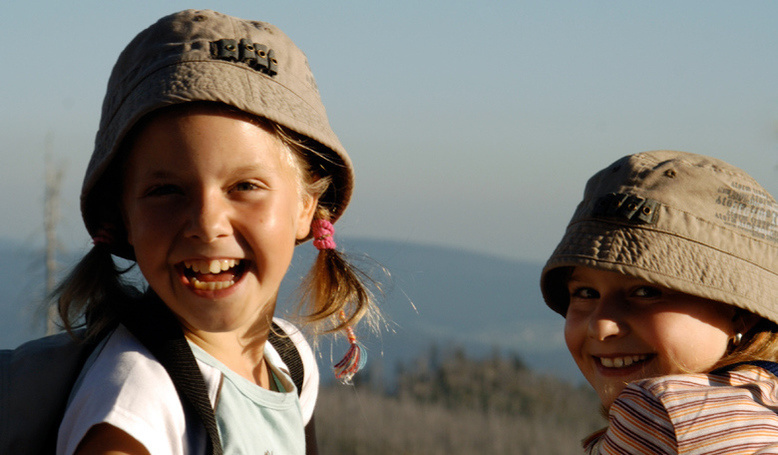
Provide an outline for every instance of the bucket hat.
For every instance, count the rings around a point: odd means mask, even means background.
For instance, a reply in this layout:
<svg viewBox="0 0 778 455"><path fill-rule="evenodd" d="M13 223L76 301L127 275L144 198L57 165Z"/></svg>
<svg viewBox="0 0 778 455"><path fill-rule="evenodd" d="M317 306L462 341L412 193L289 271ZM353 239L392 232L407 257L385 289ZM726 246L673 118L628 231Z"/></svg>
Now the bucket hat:
<svg viewBox="0 0 778 455"><path fill-rule="evenodd" d="M560 314L565 314L569 300L565 278L571 267L582 266L630 275L654 284L689 294L730 304L778 322L778 206L773 196L743 171L720 160L690 153L663 150L635 154L623 157L593 176L586 185L583 199L577 207L561 241L547 262L541 274L541 289L547 305Z"/></svg>
<svg viewBox="0 0 778 455"><path fill-rule="evenodd" d="M186 10L164 17L137 35L120 54L109 79L94 150L85 175L81 195L81 212L88 231L94 238L105 219L105 201L100 184L106 171L117 156L123 139L144 116L161 108L181 103L201 101L223 103L247 113L267 119L315 141L317 150L322 151L325 159L319 164L334 181L319 201L330 209L333 223L341 216L351 197L353 185L353 168L349 156L331 128L306 56L280 29L265 22L246 20L209 10ZM129 245L117 245L116 251L119 256L128 256Z"/></svg>

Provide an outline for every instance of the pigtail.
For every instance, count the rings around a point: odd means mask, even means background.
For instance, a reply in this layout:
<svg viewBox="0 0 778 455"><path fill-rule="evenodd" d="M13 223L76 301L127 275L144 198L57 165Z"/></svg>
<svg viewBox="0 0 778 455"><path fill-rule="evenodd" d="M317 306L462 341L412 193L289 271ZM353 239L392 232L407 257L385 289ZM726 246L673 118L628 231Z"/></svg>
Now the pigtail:
<svg viewBox="0 0 778 455"><path fill-rule="evenodd" d="M95 237L95 245L79 262L56 289L52 297L56 302L63 327L72 336L75 329L86 326L86 340L95 340L117 324L121 305L131 297L133 293L130 287L123 282L122 276L127 270L122 270L117 267L111 254L110 243L104 238Z"/></svg>
<svg viewBox="0 0 778 455"><path fill-rule="evenodd" d="M370 287L376 285L367 275L348 261L344 253L338 250L334 238L334 228L329 219L329 211L319 206L311 226L314 246L319 250L317 257L300 288L303 302L308 304L309 310L305 317L318 328L318 332L330 333L341 332L348 338L349 348L344 358L335 365L335 376L348 384L354 375L364 366L366 359L364 349L358 342L353 327L367 315L370 323L377 317L377 309Z"/></svg>
<svg viewBox="0 0 778 455"><path fill-rule="evenodd" d="M342 208L332 204L339 199L335 196L337 189L333 178L334 172L348 172L341 161L333 161L330 151L326 151L315 141L274 122L264 123L263 119L257 119L259 123L271 126L279 138L290 150L292 159L300 171L304 193L308 196L315 196L318 202L311 226L313 245L320 251L298 290L300 301L299 313L315 334L343 332L349 343L349 348L344 358L334 366L336 377L347 384L366 362L365 352L356 337L354 326L364 318L372 330L377 331L380 315L371 289L381 290L379 284L363 271L350 262L342 251L338 250L334 239L333 212Z"/></svg>
<svg viewBox="0 0 778 455"><path fill-rule="evenodd" d="M317 257L299 289L301 305L308 305L307 311L302 311L306 323L313 323L315 333L331 333L345 330L367 315L377 315L373 296L367 284L376 284L366 274L351 264L342 252L337 249L334 239L334 228L331 222L332 218L331 206L321 201L326 198L332 200L333 182L330 169L336 165L316 142L279 124L256 117L255 121L258 126L269 127L288 148L295 166L300 170L302 185L307 196L315 195L319 201L311 225L311 233L314 245L319 251Z"/></svg>
<svg viewBox="0 0 778 455"><path fill-rule="evenodd" d="M364 273L352 266L341 251L337 249L333 236L334 228L329 221L326 211L319 209L312 223L313 239L314 246L320 251L302 285L304 303L308 302L311 310L307 316L310 322L321 322L327 320L332 322L331 327L322 331L326 332L337 332L357 323L364 315L372 302L372 294L363 281L366 277Z"/></svg>

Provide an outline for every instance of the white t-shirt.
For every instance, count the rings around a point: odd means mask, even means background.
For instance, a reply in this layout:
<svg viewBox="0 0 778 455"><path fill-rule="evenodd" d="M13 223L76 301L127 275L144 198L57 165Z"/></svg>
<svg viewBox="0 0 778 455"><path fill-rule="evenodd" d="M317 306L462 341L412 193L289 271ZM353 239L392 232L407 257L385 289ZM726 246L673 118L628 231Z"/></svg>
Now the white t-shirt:
<svg viewBox="0 0 778 455"><path fill-rule="evenodd" d="M119 326L92 354L75 386L58 434L57 455L72 454L89 429L99 423L108 423L121 429L143 444L150 453L178 455L205 453L206 433L194 416L186 415L171 380L162 366L123 326ZM299 440L303 452L302 422L307 422L312 415L318 390L318 373L312 352L299 331L285 321L275 320L288 334L297 347L305 365L305 378L299 404L295 387L286 374L286 367L270 343L265 344L265 354L274 373L288 392L284 394L265 390L248 381L242 383L233 376L240 377L200 350L193 349L198 364L204 376L209 397L216 410L217 420L225 447L234 447L236 439L227 409L238 403L249 403L239 397L253 397L254 406L262 421L250 427L255 431L248 432L240 430L240 436L253 444L249 453L255 452L256 441L251 439L251 434L257 435L257 441L267 440L271 445L274 439L260 437L268 432L289 431L286 436L279 435L281 439ZM280 448L274 453L286 453L287 448ZM224 424L231 428L225 432ZM219 415L227 415L227 421Z"/></svg>

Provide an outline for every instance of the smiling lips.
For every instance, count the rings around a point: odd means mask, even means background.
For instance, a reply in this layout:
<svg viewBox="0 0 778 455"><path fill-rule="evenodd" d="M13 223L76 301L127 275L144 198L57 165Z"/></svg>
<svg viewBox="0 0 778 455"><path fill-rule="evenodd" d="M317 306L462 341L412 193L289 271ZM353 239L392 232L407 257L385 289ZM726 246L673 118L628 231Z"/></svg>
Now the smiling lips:
<svg viewBox="0 0 778 455"><path fill-rule="evenodd" d="M649 356L644 354L642 355L636 355L616 357L597 357L601 365L607 368L618 368L627 367L639 362L646 360Z"/></svg>
<svg viewBox="0 0 778 455"><path fill-rule="evenodd" d="M197 290L203 290L207 291L222 290L234 285L237 280L241 277L245 269L245 261L234 259L214 259L210 260L188 260L183 262L183 273L186 280L190 284Z"/></svg>

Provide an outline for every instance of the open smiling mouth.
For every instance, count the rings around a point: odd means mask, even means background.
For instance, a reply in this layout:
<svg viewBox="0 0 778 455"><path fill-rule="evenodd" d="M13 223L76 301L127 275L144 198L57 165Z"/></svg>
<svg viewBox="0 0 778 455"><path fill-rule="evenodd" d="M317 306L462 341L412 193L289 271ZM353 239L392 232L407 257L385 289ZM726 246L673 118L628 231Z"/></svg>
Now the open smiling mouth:
<svg viewBox="0 0 778 455"><path fill-rule="evenodd" d="M601 366L608 368L626 368L644 362L653 356L645 354L640 355L632 355L616 357L596 357Z"/></svg>
<svg viewBox="0 0 778 455"><path fill-rule="evenodd" d="M213 291L225 289L234 285L245 273L247 260L228 259L214 260L188 260L183 262L182 268L185 281L197 290Z"/></svg>

